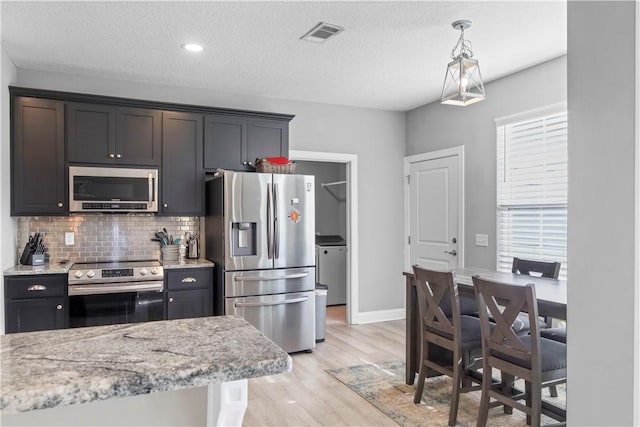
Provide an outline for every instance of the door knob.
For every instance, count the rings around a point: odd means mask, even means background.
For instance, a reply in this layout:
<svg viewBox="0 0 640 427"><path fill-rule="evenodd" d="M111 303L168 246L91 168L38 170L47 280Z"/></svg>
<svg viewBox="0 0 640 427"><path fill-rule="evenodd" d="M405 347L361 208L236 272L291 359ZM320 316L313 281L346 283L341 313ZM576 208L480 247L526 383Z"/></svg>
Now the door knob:
<svg viewBox="0 0 640 427"><path fill-rule="evenodd" d="M457 251L455 249L451 251L445 251L443 252L454 256L458 255L457 254Z"/></svg>

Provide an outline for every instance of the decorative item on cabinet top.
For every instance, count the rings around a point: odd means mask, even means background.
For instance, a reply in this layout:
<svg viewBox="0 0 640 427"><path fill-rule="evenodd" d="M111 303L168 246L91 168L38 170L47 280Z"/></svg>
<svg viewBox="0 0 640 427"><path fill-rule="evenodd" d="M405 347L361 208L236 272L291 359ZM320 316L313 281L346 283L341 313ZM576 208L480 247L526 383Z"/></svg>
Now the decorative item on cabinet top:
<svg viewBox="0 0 640 427"><path fill-rule="evenodd" d="M261 159L259 158L255 160L256 171L262 173L270 173L293 174L295 173L296 163L295 161L291 161L286 157L269 157Z"/></svg>

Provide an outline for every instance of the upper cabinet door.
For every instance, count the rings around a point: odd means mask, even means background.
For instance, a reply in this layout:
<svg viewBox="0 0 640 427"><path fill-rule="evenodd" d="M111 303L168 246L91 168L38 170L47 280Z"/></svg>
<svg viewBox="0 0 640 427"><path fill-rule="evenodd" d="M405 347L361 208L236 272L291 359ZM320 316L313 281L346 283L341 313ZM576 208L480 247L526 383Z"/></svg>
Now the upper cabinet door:
<svg viewBox="0 0 640 427"><path fill-rule="evenodd" d="M288 156L289 147L288 122L277 120L255 119L250 119L248 122L247 143L244 157L253 166L256 159L270 157Z"/></svg>
<svg viewBox="0 0 640 427"><path fill-rule="evenodd" d="M117 107L107 105L91 104L69 103L67 107L67 135L68 161L72 163L108 164L133 165L147 165L158 166L161 162L161 128L162 112L155 110L139 108Z"/></svg>
<svg viewBox="0 0 640 427"><path fill-rule="evenodd" d="M161 184L160 215L202 215L204 210L204 172L202 167L203 131L203 116L197 114L170 112L164 112L162 126L163 142L162 146L163 154L162 170L160 180Z"/></svg>
<svg viewBox="0 0 640 427"><path fill-rule="evenodd" d="M116 159L116 107L94 104L67 103L67 160L72 163L83 163L114 164Z"/></svg>
<svg viewBox="0 0 640 427"><path fill-rule="evenodd" d="M247 119L223 115L205 115L204 148L204 168L207 170L215 170L219 168L231 170L250 170L247 160L243 156L243 150L246 145L247 135Z"/></svg>
<svg viewBox="0 0 640 427"><path fill-rule="evenodd" d="M161 145L162 113L161 111L138 108L122 108L118 107L116 113L116 127L117 131L116 140L116 159L117 163L136 165L147 165L158 166L161 162Z"/></svg>
<svg viewBox="0 0 640 427"><path fill-rule="evenodd" d="M68 213L64 155L64 102L33 98L16 98L13 107L12 162L11 185L11 215L63 215Z"/></svg>

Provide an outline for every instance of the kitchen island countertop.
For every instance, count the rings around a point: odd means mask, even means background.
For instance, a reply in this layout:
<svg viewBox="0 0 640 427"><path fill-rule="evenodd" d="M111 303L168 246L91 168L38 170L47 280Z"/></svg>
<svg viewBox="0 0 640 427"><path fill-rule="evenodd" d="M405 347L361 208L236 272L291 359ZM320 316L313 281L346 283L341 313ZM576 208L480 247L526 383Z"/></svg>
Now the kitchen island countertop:
<svg viewBox="0 0 640 427"><path fill-rule="evenodd" d="M1 367L2 371L0 409L6 414L143 394L205 386L214 382L225 382L281 373L291 369L291 357L242 318L235 316L218 316L197 318L46 331L5 335L1 337Z"/></svg>

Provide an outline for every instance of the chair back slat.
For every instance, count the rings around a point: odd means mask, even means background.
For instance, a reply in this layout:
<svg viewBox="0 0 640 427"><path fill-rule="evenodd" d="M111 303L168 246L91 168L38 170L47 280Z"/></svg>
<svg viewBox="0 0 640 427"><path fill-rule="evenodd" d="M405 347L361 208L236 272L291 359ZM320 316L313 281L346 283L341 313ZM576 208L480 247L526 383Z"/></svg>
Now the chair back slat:
<svg viewBox="0 0 640 427"><path fill-rule="evenodd" d="M521 361L525 364L531 366L540 366L539 341L539 333L537 320L538 312L534 285L530 284L523 286L512 285L484 280L477 276L473 277L474 288L480 309L483 344L487 346L488 352L492 354L500 353ZM526 346L522 337L516 334L512 326L521 311L528 312L532 338L530 348ZM492 316L496 326L491 333L489 328L488 311Z"/></svg>
<svg viewBox="0 0 640 427"><path fill-rule="evenodd" d="M422 317L422 322L427 329L454 336L459 336L460 325L455 324L460 316L460 309L459 302L457 297L458 293L457 286L453 279L453 274L450 272L441 272L428 270L415 265L413 267L416 282L416 286L419 304L420 314L425 313ZM452 309L452 313L444 312L448 308Z"/></svg>
<svg viewBox="0 0 640 427"><path fill-rule="evenodd" d="M561 262L547 262L532 260L528 260L514 257L512 267L512 273L535 276L535 273L541 274L541 277L558 279L561 266Z"/></svg>

